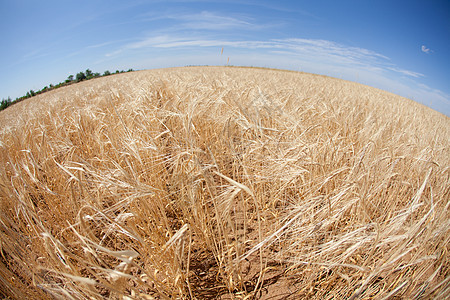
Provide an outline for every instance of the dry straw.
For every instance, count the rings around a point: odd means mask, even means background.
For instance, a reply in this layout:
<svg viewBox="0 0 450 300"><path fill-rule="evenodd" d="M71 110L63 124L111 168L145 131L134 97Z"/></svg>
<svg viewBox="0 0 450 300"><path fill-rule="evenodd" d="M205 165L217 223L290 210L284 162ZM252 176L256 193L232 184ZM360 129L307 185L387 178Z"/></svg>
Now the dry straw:
<svg viewBox="0 0 450 300"><path fill-rule="evenodd" d="M0 285L2 298L133 299L253 299L411 299L448 298L450 294L449 258L449 136L449 118L409 100L367 86L317 75L264 69L220 67L194 67L136 72L97 79L59 89L24 101L0 113Z"/></svg>

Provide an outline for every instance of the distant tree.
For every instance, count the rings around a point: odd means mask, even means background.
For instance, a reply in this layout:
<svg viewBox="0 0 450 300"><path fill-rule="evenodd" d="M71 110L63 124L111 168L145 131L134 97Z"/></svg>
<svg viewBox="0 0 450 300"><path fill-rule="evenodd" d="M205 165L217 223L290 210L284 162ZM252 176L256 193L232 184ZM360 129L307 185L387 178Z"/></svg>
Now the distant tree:
<svg viewBox="0 0 450 300"><path fill-rule="evenodd" d="M6 109L7 107L11 105L11 98L9 97L6 99L2 99L1 103L0 104L0 110Z"/></svg>
<svg viewBox="0 0 450 300"><path fill-rule="evenodd" d="M6 109L9 105L8 104L7 100L3 99L2 100L0 104L0 110Z"/></svg>
<svg viewBox="0 0 450 300"><path fill-rule="evenodd" d="M85 79L86 79L86 75L82 72L80 72L76 74L76 81L79 82Z"/></svg>
<svg viewBox="0 0 450 300"><path fill-rule="evenodd" d="M86 79L91 79L93 77L93 73L90 69L86 69L85 73L86 77Z"/></svg>
<svg viewBox="0 0 450 300"><path fill-rule="evenodd" d="M64 86L74 81L79 82L84 80L98 77L103 76L107 76L113 74L108 70L106 70L102 76L99 72L93 73L90 69L86 69L85 73L81 72L77 73L76 76L72 75L69 75L66 80L55 85L51 84L48 86L46 86L40 90L35 91L30 89L25 96L17 97L13 102L9 96L8 99L3 99L0 103L0 111L13 103L19 102L23 100L34 96L41 93ZM115 70L114 74L125 73L124 69L123 71ZM131 68L125 72L130 72L135 71Z"/></svg>

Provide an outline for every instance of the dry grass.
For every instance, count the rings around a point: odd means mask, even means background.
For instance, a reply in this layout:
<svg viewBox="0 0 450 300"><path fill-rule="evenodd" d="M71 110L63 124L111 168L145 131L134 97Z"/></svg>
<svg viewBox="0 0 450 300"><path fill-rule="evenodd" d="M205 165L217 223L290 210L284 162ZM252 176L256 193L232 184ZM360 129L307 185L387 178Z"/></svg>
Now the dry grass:
<svg viewBox="0 0 450 300"><path fill-rule="evenodd" d="M194 67L136 72L103 78L59 89L17 104L0 113L0 251L0 285L2 298L134 299L205 298L234 299L345 299L448 298L450 294L449 255L449 157L449 118L409 100L375 89L349 82L311 74L247 68Z"/></svg>

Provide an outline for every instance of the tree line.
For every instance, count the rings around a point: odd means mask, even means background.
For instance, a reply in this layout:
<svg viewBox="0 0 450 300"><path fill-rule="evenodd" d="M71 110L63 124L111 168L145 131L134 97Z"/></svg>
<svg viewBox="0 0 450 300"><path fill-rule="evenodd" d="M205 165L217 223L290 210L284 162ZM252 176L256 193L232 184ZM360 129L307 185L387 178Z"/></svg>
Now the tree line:
<svg viewBox="0 0 450 300"><path fill-rule="evenodd" d="M14 104L39 94L41 94L54 89L65 86L82 81L105 76L109 76L109 75L135 71L131 67L128 71L121 70L121 71L117 70L112 73L107 70L102 74L97 72L93 73L90 69L86 69L86 71L77 73L76 75L69 75L66 80L55 85L51 84L42 88L42 89L37 91L31 90L27 92L25 96L17 97L14 101L9 97L1 100L0 107L0 111Z"/></svg>

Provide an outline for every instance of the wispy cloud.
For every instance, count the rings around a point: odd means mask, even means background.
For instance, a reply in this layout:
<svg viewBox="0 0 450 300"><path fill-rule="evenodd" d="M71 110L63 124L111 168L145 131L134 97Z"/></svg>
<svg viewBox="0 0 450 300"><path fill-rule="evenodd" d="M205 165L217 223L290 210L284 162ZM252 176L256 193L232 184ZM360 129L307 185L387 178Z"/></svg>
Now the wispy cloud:
<svg viewBox="0 0 450 300"><path fill-rule="evenodd" d="M182 23L181 26L191 29L202 30L224 30L240 28L246 28L248 29L257 25L251 23L249 17L239 16L225 16L212 12L207 11L203 11L195 14L185 14L173 16L171 18L175 18Z"/></svg>
<svg viewBox="0 0 450 300"><path fill-rule="evenodd" d="M187 49L217 47L226 47L238 50L244 50L246 49L266 51L273 54L300 58L305 61L325 63L331 66L338 66L376 72L387 72L391 71L415 78L423 77L424 75L418 72L403 69L392 64L389 58L384 55L368 49L356 47L351 47L331 41L318 39L303 39L299 38L279 39L274 39L266 41L250 40L245 40L235 41L224 39L219 39L209 38L205 35L200 36L179 36L167 34L144 38L136 42L130 43L115 51L108 53L107 56L113 56L128 50L150 49L163 48L170 49L183 48Z"/></svg>
<svg viewBox="0 0 450 300"><path fill-rule="evenodd" d="M118 49L112 52L108 52L105 56L110 57L118 55L131 50L136 50L148 48L163 47L165 45L169 45L166 47L177 47L186 46L182 43L185 43L191 41L192 37L189 38L177 37L169 35L157 35L159 36L146 37L134 42L128 43L122 46Z"/></svg>
<svg viewBox="0 0 450 300"><path fill-rule="evenodd" d="M424 45L421 46L421 51L428 54L432 52L434 52L429 48L428 48Z"/></svg>
<svg viewBox="0 0 450 300"><path fill-rule="evenodd" d="M395 67L387 67L387 69L388 69L395 72L400 73L404 75L405 75L417 78L422 77L424 77L424 74L417 72L406 70Z"/></svg>
<svg viewBox="0 0 450 300"><path fill-rule="evenodd" d="M343 65L369 69L367 68L377 67L385 62L389 61L389 58L383 55L367 49L355 47L351 47L327 40L309 39L304 39L296 38L292 39L274 40L274 45L277 51L285 51L286 56L287 55L295 56L312 61L319 61L323 63L328 63L334 65Z"/></svg>
<svg viewBox="0 0 450 300"><path fill-rule="evenodd" d="M414 100L421 102L426 105L445 114L445 115L450 116L450 95L438 89L432 88L422 83L418 83L416 86L412 88L413 92L413 96Z"/></svg>
<svg viewBox="0 0 450 300"><path fill-rule="evenodd" d="M106 46L110 46L110 45L119 43L127 40L115 40L113 41L109 41L92 45L87 46L86 49L90 49L101 48Z"/></svg>
<svg viewBox="0 0 450 300"><path fill-rule="evenodd" d="M21 60L21 62L25 62L26 61L39 59L45 57L47 57L51 55L50 51L48 51L48 48L44 47L41 48L32 50L24 55L23 56Z"/></svg>
<svg viewBox="0 0 450 300"><path fill-rule="evenodd" d="M237 29L254 30L263 28L269 26L268 24L257 24L254 19L244 14L229 14L225 15L217 12L204 10L204 11L192 13L184 12L174 12L163 14L158 14L154 12L144 13L137 18L142 22L152 22L164 20L167 20L171 22L173 26L179 30L201 30L210 31L214 30L217 31Z"/></svg>

